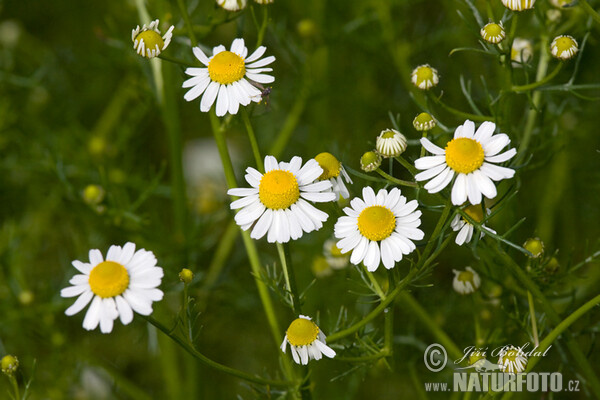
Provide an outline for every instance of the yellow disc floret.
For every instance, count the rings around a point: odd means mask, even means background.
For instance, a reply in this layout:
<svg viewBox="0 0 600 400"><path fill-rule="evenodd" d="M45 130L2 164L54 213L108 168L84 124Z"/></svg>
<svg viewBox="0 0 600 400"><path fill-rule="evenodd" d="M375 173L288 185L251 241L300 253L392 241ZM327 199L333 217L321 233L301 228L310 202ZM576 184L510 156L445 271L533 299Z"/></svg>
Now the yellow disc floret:
<svg viewBox="0 0 600 400"><path fill-rule="evenodd" d="M446 154L445 156L447 165L455 171L454 172L467 174L477 170L483 163L485 155L484 156L484 151L480 143L473 139L461 137L451 140L447 145L445 150Z"/></svg>
<svg viewBox="0 0 600 400"><path fill-rule="evenodd" d="M91 270L89 277L89 284L92 292L102 298L114 297L123 293L129 287L129 275L126 268L121 264L111 261L105 261L100 263Z"/></svg>
<svg viewBox="0 0 600 400"><path fill-rule="evenodd" d="M463 271L460 271L458 275L457 274L456 279L462 282L469 282L473 283L474 279L474 275L471 271L467 270Z"/></svg>
<svg viewBox="0 0 600 400"><path fill-rule="evenodd" d="M299 186L296 177L291 172L282 170L272 170L263 175L259 185L259 196L260 200L265 207L276 210L281 209L286 209L296 202L300 196Z"/></svg>
<svg viewBox="0 0 600 400"><path fill-rule="evenodd" d="M341 164L336 157L326 151L317 155L315 159L323 170L323 173L319 176L318 180L323 180L333 178L339 176L341 168Z"/></svg>
<svg viewBox="0 0 600 400"><path fill-rule="evenodd" d="M483 212L481 206L482 205L470 205L463 210L466 214L476 222L481 223L483 220Z"/></svg>
<svg viewBox="0 0 600 400"><path fill-rule="evenodd" d="M358 218L358 228L361 234L368 239L374 241L380 241L390 236L396 227L396 219L393 213L387 207L376 205L374 206L366 207L360 214Z"/></svg>
<svg viewBox="0 0 600 400"><path fill-rule="evenodd" d="M244 59L235 53L228 51L222 51L213 57L210 61L208 66L208 70L211 80L226 85L238 81L244 77L246 71Z"/></svg>
<svg viewBox="0 0 600 400"><path fill-rule="evenodd" d="M318 337L319 329L315 323L308 319L302 318L298 318L292 322L286 332L287 338L290 344L294 346L304 346L309 345L315 341Z"/></svg>
<svg viewBox="0 0 600 400"><path fill-rule="evenodd" d="M147 30L138 34L135 39L140 43L143 39L146 49L154 50L158 44L159 50L162 50L164 46L164 41L160 34L153 30ZM143 55L146 56L146 54Z"/></svg>

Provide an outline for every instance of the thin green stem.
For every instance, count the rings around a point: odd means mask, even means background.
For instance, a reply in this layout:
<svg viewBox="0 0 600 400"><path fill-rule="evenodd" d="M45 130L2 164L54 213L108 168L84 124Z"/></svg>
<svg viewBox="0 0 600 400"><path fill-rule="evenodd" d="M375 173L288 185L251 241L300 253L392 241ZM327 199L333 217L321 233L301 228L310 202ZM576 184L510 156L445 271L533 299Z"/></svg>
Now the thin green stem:
<svg viewBox="0 0 600 400"><path fill-rule="evenodd" d="M415 182L406 181L395 178L391 176L379 168L375 171L378 173L387 180L392 183L402 186L415 187L419 187L419 185Z"/></svg>
<svg viewBox="0 0 600 400"><path fill-rule="evenodd" d="M530 291L527 291L530 315L532 330L533 337L535 346L539 346L539 339L537 326L537 322L534 303L532 295Z"/></svg>
<svg viewBox="0 0 600 400"><path fill-rule="evenodd" d="M192 67L195 65L190 64L190 63L183 60L168 56L163 53L162 53L157 57L165 61L169 62L186 67Z"/></svg>
<svg viewBox="0 0 600 400"><path fill-rule="evenodd" d="M384 310L384 349L390 357L393 353L393 331L394 309L394 302L388 308Z"/></svg>
<svg viewBox="0 0 600 400"><path fill-rule="evenodd" d="M268 24L268 7L264 6L262 6L263 12L263 18L262 23L258 32L257 41L256 46L257 48L262 45Z"/></svg>
<svg viewBox="0 0 600 400"><path fill-rule="evenodd" d="M188 340L192 341L192 333L191 328L189 323L188 312L189 301L188 292L188 283L184 281L184 289L182 295L182 315L184 331Z"/></svg>
<svg viewBox="0 0 600 400"><path fill-rule="evenodd" d="M189 15L187 11L186 4L185 6L184 0L177 0L177 2L185 24L188 31L189 39L190 37L192 47L196 47L197 43L196 37L194 31L193 26L190 21Z"/></svg>
<svg viewBox="0 0 600 400"><path fill-rule="evenodd" d="M291 296L293 312L297 315L300 315L302 313L299 295L298 292L295 280L295 276L291 262L291 258L288 244L283 244L278 242L276 245L286 283L286 287Z"/></svg>
<svg viewBox="0 0 600 400"><path fill-rule="evenodd" d="M462 358L464 354L452 340L433 320L428 313L417 301L412 295L407 292L400 293L400 299L404 305L406 305L411 312L425 325L435 339L447 349L451 357L458 359Z"/></svg>
<svg viewBox="0 0 600 400"><path fill-rule="evenodd" d="M397 161L410 172L413 176L417 174L419 171L409 162L403 157L402 156L398 156L394 158Z"/></svg>
<svg viewBox="0 0 600 400"><path fill-rule="evenodd" d="M532 97L532 104L530 110L528 111L525 129L517 152L517 156L512 164L517 164L526 157L526 152L529 145L535 124L541 100L541 91L535 91ZM536 82L543 80L546 74L550 57L550 56L546 48L548 47L548 36L544 33L541 37L540 47L542 50L541 55L536 74Z"/></svg>
<svg viewBox="0 0 600 400"><path fill-rule="evenodd" d="M263 158L261 156L256 137L247 111L245 107L242 107L241 113L248 136L252 150L255 160L256 166L262 174L264 170Z"/></svg>
<svg viewBox="0 0 600 400"><path fill-rule="evenodd" d="M579 0L578 3L583 9L586 13L587 13L598 23L600 23L600 15L591 7L587 1L588 0Z"/></svg>
<svg viewBox="0 0 600 400"><path fill-rule="evenodd" d="M380 297L381 300L385 300L386 296L372 273L365 267L365 273L369 279L373 288L374 289L376 294Z"/></svg>
<svg viewBox="0 0 600 400"><path fill-rule="evenodd" d="M245 380L251 382L263 385L267 385L281 387L287 387L295 385L295 383L286 381L264 379L221 364L210 359L195 349L194 346L179 337L172 334L171 330L151 316L141 316L171 339L192 356L204 364L215 369L219 370L228 374Z"/></svg>
<svg viewBox="0 0 600 400"><path fill-rule="evenodd" d="M420 155L421 158L425 156L426 152L426 150L424 146L421 146ZM427 138L428 132L429 132L428 130L424 130L422 133L422 138Z"/></svg>
<svg viewBox="0 0 600 400"><path fill-rule="evenodd" d="M495 117L484 115L480 115L469 113L464 112L451 107L442 102L440 98L428 92L430 100L431 98L434 103L440 106L447 111L461 118L464 118L475 121L493 121Z"/></svg>
<svg viewBox="0 0 600 400"><path fill-rule="evenodd" d="M517 86L512 86L511 90L515 92L521 92L530 91L535 89L547 83L553 79L559 72L564 64L561 61L554 69L552 72L542 79L538 81L525 85Z"/></svg>
<svg viewBox="0 0 600 400"><path fill-rule="evenodd" d="M15 378L14 374L11 374L9 375L8 376L10 381L13 388L14 396L15 396L15 400L21 400L20 391L18 383L16 377Z"/></svg>

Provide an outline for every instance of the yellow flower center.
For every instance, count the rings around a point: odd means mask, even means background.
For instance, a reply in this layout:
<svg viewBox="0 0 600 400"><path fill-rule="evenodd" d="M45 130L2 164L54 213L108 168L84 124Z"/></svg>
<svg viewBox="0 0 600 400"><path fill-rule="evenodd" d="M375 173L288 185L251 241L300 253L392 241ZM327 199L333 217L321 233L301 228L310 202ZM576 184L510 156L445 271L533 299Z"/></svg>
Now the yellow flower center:
<svg viewBox="0 0 600 400"><path fill-rule="evenodd" d="M463 211L476 222L481 223L483 220L483 211L481 207L481 205L471 205L467 207L463 210Z"/></svg>
<svg viewBox="0 0 600 400"><path fill-rule="evenodd" d="M291 172L282 170L273 170L263 175L259 185L259 197L261 202L269 209L286 209L296 202L300 196L299 186L295 176Z"/></svg>
<svg viewBox="0 0 600 400"><path fill-rule="evenodd" d="M331 256L336 257L345 257L345 256L338 247L336 243L335 243L330 247Z"/></svg>
<svg viewBox="0 0 600 400"><path fill-rule="evenodd" d="M92 292L102 298L114 297L124 292L127 288L129 284L129 276L125 267L118 263L111 261L103 261L91 270L89 277L89 284Z"/></svg>
<svg viewBox="0 0 600 400"><path fill-rule="evenodd" d="M461 137L451 140L447 145L445 149L446 153L445 157L447 165L455 171L455 172L467 174L476 170L483 164L484 158L484 152L480 143L473 139Z"/></svg>
<svg viewBox="0 0 600 400"><path fill-rule="evenodd" d="M244 59L232 52L228 51L222 51L213 57L209 63L208 70L211 80L226 85L238 81L244 77L246 71Z"/></svg>
<svg viewBox="0 0 600 400"><path fill-rule="evenodd" d="M358 228L361 234L368 239L374 241L380 241L390 236L396 227L396 219L393 213L387 207L376 205L374 206L366 207L360 214L358 218Z"/></svg>
<svg viewBox="0 0 600 400"><path fill-rule="evenodd" d="M315 323L310 320L303 318L296 318L290 325L286 333L289 343L294 346L302 346L309 345L315 341L318 337L319 329Z"/></svg>
<svg viewBox="0 0 600 400"><path fill-rule="evenodd" d="M417 86L418 86L423 82L433 82L434 78L434 74L432 68L427 66L420 66L422 67L418 67L416 72Z"/></svg>
<svg viewBox="0 0 600 400"><path fill-rule="evenodd" d="M387 139L392 138L395 136L395 132L390 130L389 130L385 132L384 133L382 136L383 139Z"/></svg>
<svg viewBox="0 0 600 400"><path fill-rule="evenodd" d="M504 32L503 28L499 25L495 23L490 23L484 27L484 29L486 33L489 37L496 37L504 34Z"/></svg>
<svg viewBox="0 0 600 400"><path fill-rule="evenodd" d="M458 274L457 279L458 280L462 282L469 282L473 283L473 279L474 277L473 273L468 270L464 270L466 271L462 271Z"/></svg>
<svg viewBox="0 0 600 400"><path fill-rule="evenodd" d="M319 176L318 180L323 180L328 179L339 176L341 164L336 157L326 151L317 155L315 159L319 164L323 170L323 173Z"/></svg>
<svg viewBox="0 0 600 400"><path fill-rule="evenodd" d="M557 38L555 42L555 45L558 51L558 56L562 55L563 52L576 49L578 47L577 46L573 39L567 36L563 36L558 38Z"/></svg>
<svg viewBox="0 0 600 400"><path fill-rule="evenodd" d="M147 30L140 33L136 36L136 40L138 40L138 44L142 40L144 41L146 49L150 49L151 50L156 48L156 44L161 51L164 46L164 42L160 34L153 30ZM146 54L143 55L146 56Z"/></svg>

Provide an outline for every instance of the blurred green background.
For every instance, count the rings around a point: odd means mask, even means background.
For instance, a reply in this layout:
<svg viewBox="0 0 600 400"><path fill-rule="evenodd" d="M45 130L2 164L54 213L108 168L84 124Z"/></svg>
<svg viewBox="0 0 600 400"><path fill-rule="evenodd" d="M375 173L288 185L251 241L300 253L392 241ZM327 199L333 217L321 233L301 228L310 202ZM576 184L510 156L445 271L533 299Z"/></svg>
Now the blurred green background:
<svg viewBox="0 0 600 400"><path fill-rule="evenodd" d="M154 316L169 326L179 309L182 286L176 275L185 266L197 273L190 294L197 299L197 348L213 359L253 373L274 376L278 370L278 358L240 240L215 261L215 251L232 217L207 114L200 113L198 101L183 101L184 66L154 60L164 78L165 94L162 107L150 62L133 52L130 31L141 22L135 2L0 1L0 353L19 356L22 383L32 377L30 399L219 399L269 397L237 379L200 365L138 316L125 328L118 322L110 335L82 329L83 313L67 318L63 312L73 300L60 298L59 293L76 271L69 262L86 259L88 250L132 241L155 253L166 274L162 284L166 299L154 305ZM229 14L208 0L186 2L200 43L209 48L242 36L251 50L258 36L251 12L260 18L267 6L270 20L264 43L277 58L269 103L254 107L252 121L263 155L276 144L284 161L295 155L308 159L325 150L335 154L350 170L359 170L359 155L372 148L379 131L391 127L389 113L400 116L399 126L411 143L405 157L414 161L420 150L412 123L425 97L410 84L410 71L425 62L439 70L441 83L434 90L449 106L472 113L461 89L460 77L472 84L473 98L487 115L485 87L495 94L502 86L502 69L496 57L468 51L449 54L454 47L479 47L479 28L468 5L462 1L309 0L282 1L266 6L252 3L241 13ZM500 183L499 192L519 191L489 226L502 233L526 216L526 220L508 238L517 245L536 235L544 241L547 255L556 252L560 272L542 285L559 310L572 310L598 292L598 261L593 261L571 274L569 269L599 249L600 142L597 99L598 89L575 93L545 90L532 142L514 181ZM413 295L460 348L474 344L473 315L477 314L491 344L521 344L530 340L526 299L513 289L520 286L500 265L477 258L477 252L451 244L441 255L434 272L412 287ZM329 359L311 363L315 399L415 398L421 382L450 381L450 372L431 374L423 364L423 349L434 340L427 329L399 302L395 312L395 350L388 363L348 363ZM540 53L539 32L569 33L580 41L590 31L575 83L592 84L598 81L598 29L578 7L561 11L556 25L541 25L551 4L539 0L535 10L521 14L516 34L534 41L533 66L514 71L517 84L533 78ZM353 267L316 280L306 294L305 313L319 319L322 330L331 333L341 306L357 321L372 305ZM341 211L338 206L328 206L329 220L323 229L291 244L299 288L306 288L314 278L311 268ZM162 30L175 24L174 38L164 55L195 63L176 1L150 1L146 4L152 19L160 17ZM174 167L169 155L168 129L180 132L187 191L185 214L175 216L171 186ZM530 100L526 94L508 95L499 126L518 145ZM240 116L230 119L227 135L241 187L245 167L254 164ZM572 330L592 365L600 365L596 342L600 313L596 308L576 323ZM452 291L452 271L469 265L479 271L485 283L473 300ZM578 369L560 342L536 370L562 372L571 379L581 379ZM433 130L440 145L465 120L432 105L430 112L451 131ZM486 20L490 11L498 20L506 11L499 1L473 1ZM258 243L264 265L277 263L276 249L262 240ZM86 186L99 184L106 195L99 202L85 198ZM431 234L439 213L424 209L423 230ZM282 329L295 317L274 297ZM561 85L571 77L575 62L568 62L552 83ZM381 186L355 175L350 194L358 195L365 184ZM369 328L369 338L381 339L382 318ZM210 263L224 266L206 283ZM408 260L395 267L401 277L408 271ZM9 390L8 379L1 379L0 398ZM408 173L395 165L395 176L409 180ZM166 113L177 116L175 125L164 122ZM514 252L515 261L525 266L525 256ZM287 142L280 139L282 128L291 134ZM414 190L402 189L407 198L415 198ZM385 270L376 274L385 281Z"/></svg>

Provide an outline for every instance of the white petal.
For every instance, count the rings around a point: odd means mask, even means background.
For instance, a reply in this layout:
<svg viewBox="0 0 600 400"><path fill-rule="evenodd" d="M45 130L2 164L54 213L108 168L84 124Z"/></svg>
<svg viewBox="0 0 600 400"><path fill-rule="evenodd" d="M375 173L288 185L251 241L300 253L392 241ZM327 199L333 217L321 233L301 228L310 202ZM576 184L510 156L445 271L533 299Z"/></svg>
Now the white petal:
<svg viewBox="0 0 600 400"><path fill-rule="evenodd" d="M420 141L423 147L429 152L436 155L445 155L445 150L432 143L429 139L425 138L421 138Z"/></svg>
<svg viewBox="0 0 600 400"><path fill-rule="evenodd" d="M321 181L315 182L311 184L306 185L300 188L301 191L308 192L321 192L326 190L331 189L332 186L330 181L326 180L325 181Z"/></svg>
<svg viewBox="0 0 600 400"><path fill-rule="evenodd" d="M252 80L253 81L263 84L268 84L274 82L275 78L272 76L264 74L257 74L249 72L247 72L246 75L247 78Z"/></svg>
<svg viewBox="0 0 600 400"><path fill-rule="evenodd" d="M376 197L374 192L372 188L367 186L368 187L364 187L362 192L364 201L367 206L371 206L376 204Z"/></svg>
<svg viewBox="0 0 600 400"><path fill-rule="evenodd" d="M115 298L116 302L117 309L119 313L119 317L123 325L129 324L133 319L133 311L131 307L127 301L120 295Z"/></svg>
<svg viewBox="0 0 600 400"><path fill-rule="evenodd" d="M393 268L395 264L394 259L393 251L390 245L390 242L387 237L385 240L381 241L381 259L385 268L389 269Z"/></svg>
<svg viewBox="0 0 600 400"><path fill-rule="evenodd" d="M76 260L75 259L72 263L73 267L74 267L82 273L87 275L92 270L92 266L88 263L84 263L80 261Z"/></svg>
<svg viewBox="0 0 600 400"><path fill-rule="evenodd" d="M309 159L306 163L299 171L297 176L298 184L301 186L303 186L313 182L323 173L323 169L319 165L317 161L313 159Z"/></svg>
<svg viewBox="0 0 600 400"><path fill-rule="evenodd" d="M487 142L494 132L496 127L495 123L488 121L484 121L480 126L474 136L475 140L482 144Z"/></svg>
<svg viewBox="0 0 600 400"><path fill-rule="evenodd" d="M103 262L103 257L101 252L97 249L90 249L89 254L90 264L94 267L98 264L102 262Z"/></svg>
<svg viewBox="0 0 600 400"><path fill-rule="evenodd" d="M425 170L445 163L445 156L441 156L439 155L437 156L428 156L422 157L416 160L415 161L415 167L420 170Z"/></svg>
<svg viewBox="0 0 600 400"><path fill-rule="evenodd" d="M220 117L225 115L228 111L229 103L226 85L220 85L220 87L217 99L216 115Z"/></svg>
<svg viewBox="0 0 600 400"><path fill-rule="evenodd" d="M194 100L200 96L205 90L211 82L210 77L202 77L199 81L194 87L184 94L184 98L186 101L190 101ZM197 78L193 78L183 83L185 84L191 80Z"/></svg>
<svg viewBox="0 0 600 400"><path fill-rule="evenodd" d="M314 202L326 202L335 201L337 196L335 193L331 192L301 192L301 197L307 200Z"/></svg>
<svg viewBox="0 0 600 400"><path fill-rule="evenodd" d="M380 263L380 251L378 243L374 241L370 241L365 257L363 261L364 265L366 266L368 271L372 272L376 270Z"/></svg>
<svg viewBox="0 0 600 400"><path fill-rule="evenodd" d="M325 344L318 340L317 339L314 343L318 348L322 354L323 354L329 358L334 358L336 354L336 352Z"/></svg>
<svg viewBox="0 0 600 400"><path fill-rule="evenodd" d="M478 188L484 196L485 195L488 199L492 199L496 197L497 193L496 187L489 177L480 171L476 169L472 174L476 183Z"/></svg>
<svg viewBox="0 0 600 400"><path fill-rule="evenodd" d="M354 249L352 252L350 260L352 264L358 265L364 258L367 252L368 246L370 241L365 237L361 235L361 239L359 243Z"/></svg>
<svg viewBox="0 0 600 400"><path fill-rule="evenodd" d="M90 289L79 296L77 299L65 312L66 315L71 316L77 313L83 309L90 301L94 295ZM61 294L62 297L62 291Z"/></svg>
<svg viewBox="0 0 600 400"><path fill-rule="evenodd" d="M87 331L92 330L97 327L100 320L101 312L101 297L95 296L87 312L83 322L83 326Z"/></svg>
<svg viewBox="0 0 600 400"><path fill-rule="evenodd" d="M415 180L417 181L421 181L430 179L436 176L444 170L448 166L444 163L443 163L439 165L428 169L415 175Z"/></svg>
<svg viewBox="0 0 600 400"><path fill-rule="evenodd" d="M475 126L473 122L469 120L466 120L463 125L459 126L456 130L454 136L454 138L464 137L469 138L473 138L475 129Z"/></svg>
<svg viewBox="0 0 600 400"><path fill-rule="evenodd" d="M447 168L437 176L427 183L424 187L430 193L436 193L444 189L448 184L454 175L454 170Z"/></svg>
<svg viewBox="0 0 600 400"><path fill-rule="evenodd" d="M276 58L273 56L269 56L262 59L252 63L248 64L246 64L246 68L255 68L262 67L266 65L270 64L275 61Z"/></svg>
<svg viewBox="0 0 600 400"><path fill-rule="evenodd" d="M503 153L493 156L485 157L486 162L490 162L499 163L504 162L510 159L516 155L516 149L514 148Z"/></svg>
<svg viewBox="0 0 600 400"><path fill-rule="evenodd" d="M233 40L230 51L241 56L245 48L245 46L244 39L240 38L237 38Z"/></svg>
<svg viewBox="0 0 600 400"><path fill-rule="evenodd" d="M265 166L265 170L266 172L270 172L271 170L278 169L278 164L276 159L272 156L266 156L264 162Z"/></svg>
<svg viewBox="0 0 600 400"><path fill-rule="evenodd" d="M516 172L512 169L503 167L488 163L484 162L482 166L480 167L480 171L495 181L499 181L499 180L512 178Z"/></svg>
<svg viewBox="0 0 600 400"><path fill-rule="evenodd" d="M451 194L452 204L456 205L460 205L464 203L467 199L467 191L466 174L459 173L454 183Z"/></svg>
<svg viewBox="0 0 600 400"><path fill-rule="evenodd" d="M207 66L208 66L209 60L208 58L202 50L198 47L195 47L191 50L193 50L193 53L198 60L203 64Z"/></svg>
<svg viewBox="0 0 600 400"><path fill-rule="evenodd" d="M213 48L213 57L221 52L226 51L226 50L225 46L221 45L219 45Z"/></svg>
<svg viewBox="0 0 600 400"><path fill-rule="evenodd" d="M256 195L246 196L234 201L230 204L230 208L233 209L237 209L245 207L255 202L259 202L259 198L258 194L254 194Z"/></svg>
<svg viewBox="0 0 600 400"><path fill-rule="evenodd" d="M482 199L482 194L477 184L476 178L472 174L468 174L466 178L468 195L469 202L474 205L480 204Z"/></svg>
<svg viewBox="0 0 600 400"><path fill-rule="evenodd" d="M265 53L266 49L266 47L264 46L260 46L248 57L245 59L246 63L250 63L258 59Z"/></svg>
<svg viewBox="0 0 600 400"><path fill-rule="evenodd" d="M236 93L234 87L231 85L227 85L226 89L227 89L228 98L229 102L228 107L228 112L233 115L237 114L239 108L239 104L240 104L236 97Z"/></svg>
<svg viewBox="0 0 600 400"><path fill-rule="evenodd" d="M77 286L72 286L65 288L61 289L60 296L64 298L69 298L78 296L85 292L87 290L89 290L89 285L75 285Z"/></svg>
<svg viewBox="0 0 600 400"><path fill-rule="evenodd" d="M120 256L117 261L119 263L123 265L125 265L130 262L135 252L135 244L131 242L127 242L123 247Z"/></svg>
<svg viewBox="0 0 600 400"><path fill-rule="evenodd" d="M301 226L296 215L289 209L285 209L285 213L287 217L289 225L290 236L292 240L296 240L300 238L302 235L303 231Z"/></svg>
<svg viewBox="0 0 600 400"><path fill-rule="evenodd" d="M149 315L152 313L152 309L151 305L142 298L139 295L128 289L123 294L124 299L126 300L133 310L139 314L144 315Z"/></svg>
<svg viewBox="0 0 600 400"><path fill-rule="evenodd" d="M242 197L247 196L251 196L257 194L258 194L258 189L254 188L232 188L227 191L227 195Z"/></svg>
<svg viewBox="0 0 600 400"><path fill-rule="evenodd" d="M506 146L510 143L510 138L505 134L500 133L494 136L486 143L482 145L486 157L494 156L502 150Z"/></svg>
<svg viewBox="0 0 600 400"><path fill-rule="evenodd" d="M218 82L212 81L208 86L202 97L200 104L200 110L203 112L208 112L214 103L218 93L220 85Z"/></svg>
<svg viewBox="0 0 600 400"><path fill-rule="evenodd" d="M473 226L469 224L465 224L461 230L459 232L455 240L455 243L460 246L464 244L468 235L468 231L473 229Z"/></svg>

